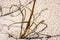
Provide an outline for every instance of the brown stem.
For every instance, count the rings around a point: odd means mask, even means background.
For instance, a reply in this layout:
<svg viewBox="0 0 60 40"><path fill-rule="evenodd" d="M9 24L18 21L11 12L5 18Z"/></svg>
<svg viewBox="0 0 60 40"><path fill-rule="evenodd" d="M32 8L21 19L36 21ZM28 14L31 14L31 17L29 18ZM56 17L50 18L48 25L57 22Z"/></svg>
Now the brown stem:
<svg viewBox="0 0 60 40"><path fill-rule="evenodd" d="M24 33L18 38L24 38L24 36L30 27L30 23L34 10L34 8L36 0L34 0L34 2L31 13L30 12L30 17L27 24L26 29L25 28Z"/></svg>

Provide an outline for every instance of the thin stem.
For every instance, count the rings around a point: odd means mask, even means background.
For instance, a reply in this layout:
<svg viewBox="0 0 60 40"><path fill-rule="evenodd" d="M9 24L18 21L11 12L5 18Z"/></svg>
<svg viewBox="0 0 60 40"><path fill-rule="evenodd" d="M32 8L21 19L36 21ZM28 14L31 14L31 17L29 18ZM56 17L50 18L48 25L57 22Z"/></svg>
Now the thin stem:
<svg viewBox="0 0 60 40"><path fill-rule="evenodd" d="M29 20L28 21L26 28L24 31L25 32L21 35L22 36L18 38L24 38L24 36L30 27L30 23L34 10L34 8L36 0L34 0L34 3L32 9Z"/></svg>

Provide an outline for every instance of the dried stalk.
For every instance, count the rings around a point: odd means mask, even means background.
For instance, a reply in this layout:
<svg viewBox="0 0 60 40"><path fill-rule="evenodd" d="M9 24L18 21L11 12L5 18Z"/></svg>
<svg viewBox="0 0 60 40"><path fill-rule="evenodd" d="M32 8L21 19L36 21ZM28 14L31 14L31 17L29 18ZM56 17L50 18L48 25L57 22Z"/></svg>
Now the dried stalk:
<svg viewBox="0 0 60 40"><path fill-rule="evenodd" d="M18 38L24 38L25 35L30 27L30 23L34 10L34 8L36 0L34 0L34 2L31 13L30 12L30 17L27 24L26 29L25 28L24 33Z"/></svg>

